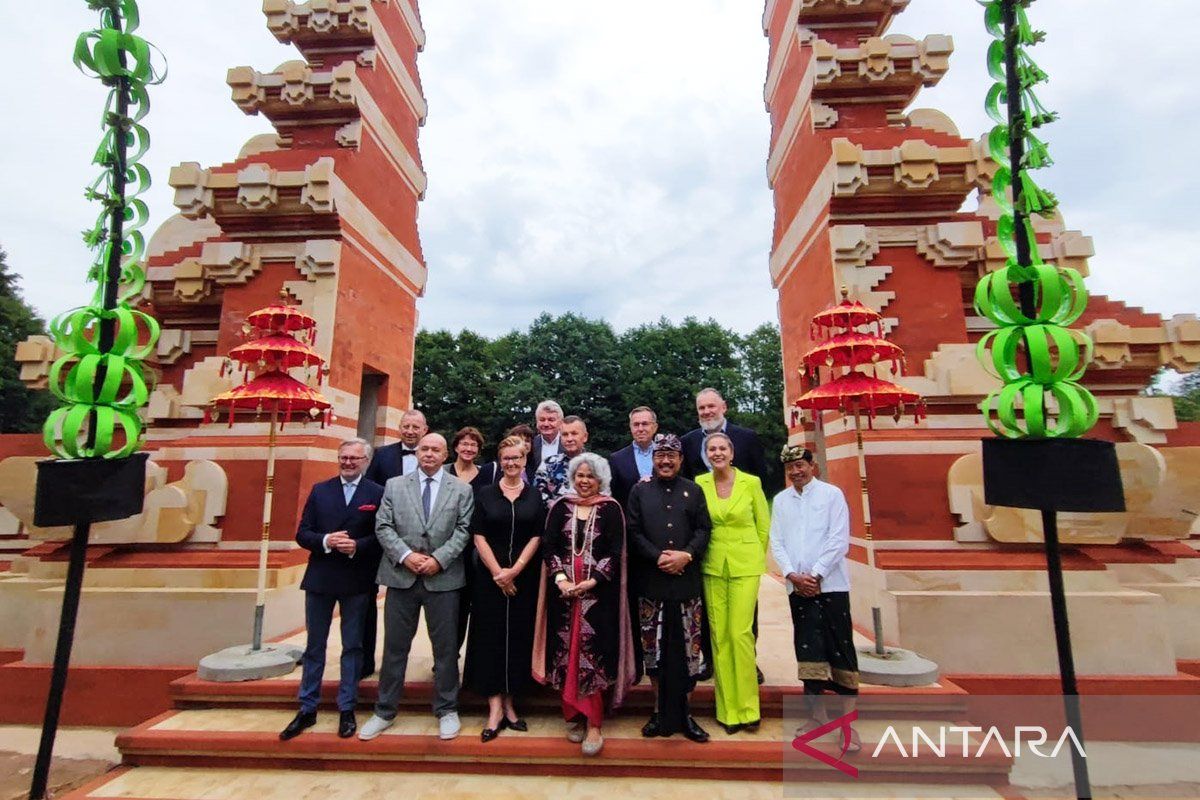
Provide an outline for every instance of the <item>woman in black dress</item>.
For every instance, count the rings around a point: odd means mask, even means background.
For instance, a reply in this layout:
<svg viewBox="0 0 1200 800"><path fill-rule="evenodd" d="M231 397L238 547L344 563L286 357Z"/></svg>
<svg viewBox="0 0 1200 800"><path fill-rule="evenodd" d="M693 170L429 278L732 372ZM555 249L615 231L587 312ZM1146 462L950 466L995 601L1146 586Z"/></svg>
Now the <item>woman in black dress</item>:
<svg viewBox="0 0 1200 800"><path fill-rule="evenodd" d="M499 476L496 462L491 462L481 465L475 463L485 444L483 434L476 427L466 426L456 432L451 441L451 449L456 453L456 460L445 468L447 472L470 484L473 490L478 491L481 487L495 483Z"/></svg>
<svg viewBox="0 0 1200 800"><path fill-rule="evenodd" d="M528 725L515 713L514 698L528 686L531 675L531 658L540 569L539 548L546 513L537 489L523 480L526 457L524 442L518 437L508 437L497 448L502 475L499 482L477 490L471 529L478 558L472 563L472 621L468 640L463 684L473 692L489 698L489 718L480 736L483 742L491 741L505 728L524 732Z"/></svg>

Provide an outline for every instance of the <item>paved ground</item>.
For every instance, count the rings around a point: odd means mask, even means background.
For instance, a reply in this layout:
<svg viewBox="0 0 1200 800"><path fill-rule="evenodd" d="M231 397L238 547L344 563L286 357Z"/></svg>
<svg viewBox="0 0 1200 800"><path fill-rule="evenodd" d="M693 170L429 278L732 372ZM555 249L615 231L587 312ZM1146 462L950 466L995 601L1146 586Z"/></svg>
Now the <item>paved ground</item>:
<svg viewBox="0 0 1200 800"><path fill-rule="evenodd" d="M50 797L60 796L113 768L120 759L114 744L117 729L99 728L64 728L59 731L50 776ZM0 726L0 800L24 800L28 795L41 728L34 726Z"/></svg>

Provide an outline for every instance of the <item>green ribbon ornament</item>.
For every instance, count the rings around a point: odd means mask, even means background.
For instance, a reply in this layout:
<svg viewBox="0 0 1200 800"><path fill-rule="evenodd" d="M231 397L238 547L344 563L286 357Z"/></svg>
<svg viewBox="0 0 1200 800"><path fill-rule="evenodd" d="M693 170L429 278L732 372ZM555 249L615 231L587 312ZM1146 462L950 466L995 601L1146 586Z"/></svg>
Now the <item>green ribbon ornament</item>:
<svg viewBox="0 0 1200 800"><path fill-rule="evenodd" d="M140 162L150 147L150 134L140 122L151 109L147 88L166 78L152 63L155 47L134 34L141 21L136 0L87 0L88 7L100 13L100 28L82 33L76 40L73 57L76 67L110 87L101 116L102 135L91 161L103 170L85 190L86 198L102 206L91 229L83 232L83 240L96 253L87 277L98 285L88 306L66 312L52 321L49 329L62 356L50 366L49 389L62 405L49 415L42 432L47 448L60 458L121 458L134 453L142 442L143 424L138 411L147 403L152 387L144 362L154 352L161 328L154 318L130 307L145 286L145 239L141 229L149 222L149 208L140 198L151 186L149 171ZM116 250L120 263L114 304L110 301L110 264ZM111 342L104 342L105 329Z"/></svg>
<svg viewBox="0 0 1200 800"><path fill-rule="evenodd" d="M978 342L975 353L986 369L1005 384L980 404L988 426L995 435L1013 439L1076 438L1087 432L1098 420L1097 400L1079 382L1093 356L1093 343L1083 332L1069 328L1085 311L1088 295L1079 271L1047 265L1039 256L1032 215L1054 216L1059 200L1036 183L1029 172L1052 164L1048 146L1034 131L1058 118L1039 101L1033 88L1049 78L1024 49L1044 41L1045 33L1032 29L1026 9L1034 0L978 0L985 8L985 28L995 39L986 52L988 73L995 81L986 95L984 109L995 125L987 136L989 155L998 165L992 181L992 195L1001 213L996 235L1007 258L1004 267L981 278L973 300L977 312L998 325ZM1010 110L1009 57L1011 47L1019 96ZM1005 30L1005 10L1011 4L1013 15L1011 42ZM1014 168L1010 154L1017 141L1023 153ZM1028 263L1021 263L1018 236L1026 246ZM1014 204L1010 192L1020 198Z"/></svg>

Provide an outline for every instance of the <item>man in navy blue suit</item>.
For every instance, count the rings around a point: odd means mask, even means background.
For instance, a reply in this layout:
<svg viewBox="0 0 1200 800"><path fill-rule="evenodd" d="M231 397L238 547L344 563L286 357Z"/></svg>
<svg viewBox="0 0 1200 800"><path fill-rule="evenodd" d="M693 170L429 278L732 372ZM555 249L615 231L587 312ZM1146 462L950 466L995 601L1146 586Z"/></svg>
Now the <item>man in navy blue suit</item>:
<svg viewBox="0 0 1200 800"><path fill-rule="evenodd" d="M638 406L629 413L629 426L632 439L631 444L614 452L609 458L612 474L611 490L613 498L624 508L629 494L635 484L653 477L653 440L658 428L657 416L653 410L646 406Z"/></svg>
<svg viewBox="0 0 1200 800"><path fill-rule="evenodd" d="M303 658L299 697L300 711L280 734L280 740L290 740L315 723L326 656L326 647L335 605L339 607L342 648L337 702L340 713L338 736L346 739L353 735L357 727L354 713L364 660L364 638L369 609L374 610L376 598L376 576L382 551L375 533L375 519L384 488L363 476L371 456L371 445L361 438L344 441L338 449L339 476L312 486L295 536L298 543L311 552L301 587L305 592L307 640Z"/></svg>

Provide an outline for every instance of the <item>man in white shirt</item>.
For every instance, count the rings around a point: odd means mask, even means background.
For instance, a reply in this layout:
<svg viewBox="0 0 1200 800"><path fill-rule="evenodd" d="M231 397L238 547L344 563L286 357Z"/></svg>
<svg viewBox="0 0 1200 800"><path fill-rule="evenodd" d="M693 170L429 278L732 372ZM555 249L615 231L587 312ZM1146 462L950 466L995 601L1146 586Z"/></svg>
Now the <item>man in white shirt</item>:
<svg viewBox="0 0 1200 800"><path fill-rule="evenodd" d="M845 562L850 542L849 511L841 489L818 479L812 453L803 447L785 446L780 456L790 485L774 497L769 539L771 553L785 579L794 628L794 642L799 678L803 681L805 694L813 697L809 706L814 722L819 724L826 715L817 705L815 696L828 692L852 697L858 694L859 674L850 613L848 573ZM857 734L852 732L852 747L857 743Z"/></svg>
<svg viewBox="0 0 1200 800"><path fill-rule="evenodd" d="M546 399L540 402L535 409L535 423L538 435L534 439L531 452L527 460L526 475L531 482L537 470L547 459L562 452L560 434L564 420L564 413L561 406L553 400Z"/></svg>

